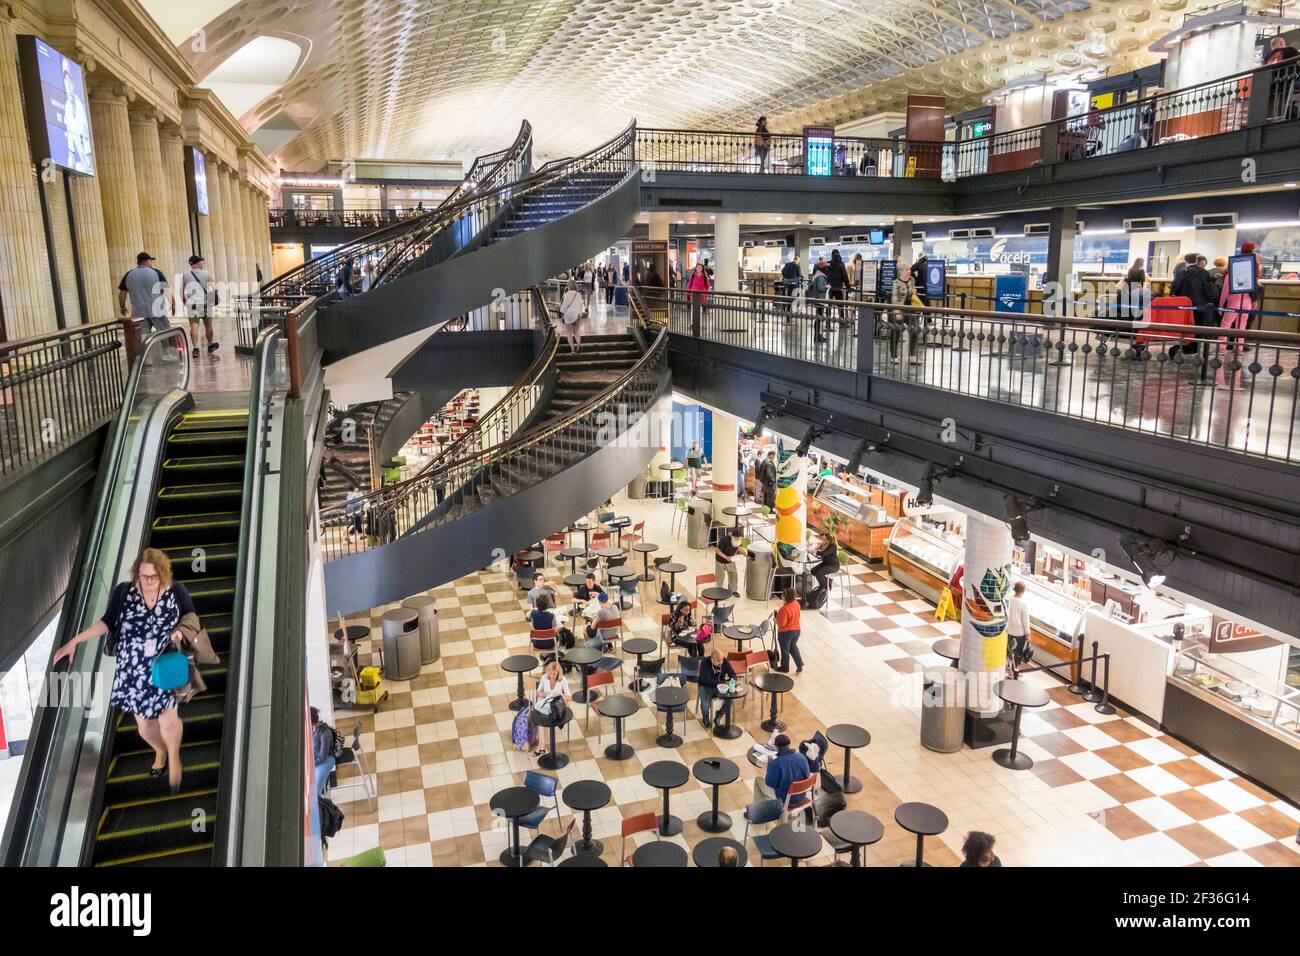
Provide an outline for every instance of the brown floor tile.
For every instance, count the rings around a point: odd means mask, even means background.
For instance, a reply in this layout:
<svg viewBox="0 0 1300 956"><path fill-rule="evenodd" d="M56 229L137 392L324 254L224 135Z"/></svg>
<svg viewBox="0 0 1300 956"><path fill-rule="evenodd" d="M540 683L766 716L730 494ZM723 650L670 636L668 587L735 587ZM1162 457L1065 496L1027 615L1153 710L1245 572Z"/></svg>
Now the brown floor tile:
<svg viewBox="0 0 1300 956"><path fill-rule="evenodd" d="M1132 770L1152 765L1150 761L1137 752L1122 744L1093 751L1096 755L1122 771Z"/></svg>
<svg viewBox="0 0 1300 956"><path fill-rule="evenodd" d="M1035 716L1051 726L1061 730L1083 726L1087 721L1063 708L1046 708L1035 711ZM1049 693L1058 688L1053 688Z"/></svg>
<svg viewBox="0 0 1300 956"><path fill-rule="evenodd" d="M1278 799L1275 795L1264 789L1246 778L1238 776L1231 778L1231 782L1245 790L1257 798L1266 802Z"/></svg>
<svg viewBox="0 0 1300 956"><path fill-rule="evenodd" d="M853 640L860 645L866 647L874 647L890 643L888 639L872 631L873 632L851 634Z"/></svg>
<svg viewBox="0 0 1300 956"><path fill-rule="evenodd" d="M906 657L887 660L885 663L900 673L909 675L920 671L921 667L915 658L910 656Z"/></svg>
<svg viewBox="0 0 1300 956"><path fill-rule="evenodd" d="M1250 856L1266 866L1273 866L1300 867L1300 854L1282 843L1278 842L1265 844L1244 851Z"/></svg>
<svg viewBox="0 0 1300 956"><path fill-rule="evenodd" d="M1192 824L1163 831L1166 835L1203 860L1232 852L1234 847L1199 823Z"/></svg>
<svg viewBox="0 0 1300 956"><path fill-rule="evenodd" d="M404 825L401 819L379 822L379 843L386 849L395 849L406 845L406 840L404 834Z"/></svg>
<svg viewBox="0 0 1300 956"><path fill-rule="evenodd" d="M1059 757L1083 752L1086 748L1065 734L1058 731L1052 732L1031 737L1034 743L1046 750L1054 756Z"/></svg>
<svg viewBox="0 0 1300 956"><path fill-rule="evenodd" d="M1146 739L1149 735L1139 728L1123 720L1110 720L1096 725L1099 729L1123 743L1129 743L1139 740Z"/></svg>
<svg viewBox="0 0 1300 956"><path fill-rule="evenodd" d="M1219 775L1189 757L1161 764L1162 768L1178 777L1190 786L1197 787L1212 783L1220 779Z"/></svg>
<svg viewBox="0 0 1300 956"><path fill-rule="evenodd" d="M1109 807L1104 812L1103 822L1107 829L1121 840L1126 840L1156 832L1155 828L1125 806Z"/></svg>
<svg viewBox="0 0 1300 956"><path fill-rule="evenodd" d="M1280 840L1295 839L1300 824L1272 806L1265 805L1241 811L1237 815L1275 838Z"/></svg>
<svg viewBox="0 0 1300 956"><path fill-rule="evenodd" d="M1059 685L1055 685L1048 688L1049 697L1055 702L1063 707L1078 703L1081 699L1070 692L1065 686Z"/></svg>
<svg viewBox="0 0 1300 956"><path fill-rule="evenodd" d="M1031 769L1033 773L1053 788L1079 782L1085 779L1074 770L1057 759L1036 761Z"/></svg>
<svg viewBox="0 0 1300 956"><path fill-rule="evenodd" d="M1196 790L1189 790L1164 795L1163 799L1195 820L1202 820L1221 815L1227 812L1223 807L1203 794Z"/></svg>
<svg viewBox="0 0 1300 956"><path fill-rule="evenodd" d="M1111 775L1093 779L1091 782L1121 804L1126 804L1151 797L1153 794L1123 773Z"/></svg>
<svg viewBox="0 0 1300 956"><path fill-rule="evenodd" d="M1193 757L1197 755L1197 751L1193 748L1179 740L1166 734L1162 734L1156 738L1158 740L1188 757Z"/></svg>

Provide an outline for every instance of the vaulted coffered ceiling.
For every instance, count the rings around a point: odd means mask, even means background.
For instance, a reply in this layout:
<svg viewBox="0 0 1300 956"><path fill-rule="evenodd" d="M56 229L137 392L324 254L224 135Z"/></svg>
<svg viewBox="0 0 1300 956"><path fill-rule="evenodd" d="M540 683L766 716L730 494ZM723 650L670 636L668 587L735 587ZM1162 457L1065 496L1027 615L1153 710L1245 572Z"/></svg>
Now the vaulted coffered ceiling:
<svg viewBox="0 0 1300 956"><path fill-rule="evenodd" d="M969 107L1010 79L1039 72L1062 75L1133 68L1155 59L1146 49L1205 0L565 0L247 0L196 4L188 23L173 0L144 0L168 11L167 29L202 78L216 70L224 83L238 82L239 51L262 36L295 43L302 56L284 82L241 115L250 133L266 125L278 135L277 161L285 168L308 169L345 157L463 158L508 144L523 117L533 121L539 155L553 157L585 150L618 131L633 115L642 126L752 128L753 117L764 112L778 131L813 122L840 122L903 105L907 92L944 93L952 110Z"/></svg>

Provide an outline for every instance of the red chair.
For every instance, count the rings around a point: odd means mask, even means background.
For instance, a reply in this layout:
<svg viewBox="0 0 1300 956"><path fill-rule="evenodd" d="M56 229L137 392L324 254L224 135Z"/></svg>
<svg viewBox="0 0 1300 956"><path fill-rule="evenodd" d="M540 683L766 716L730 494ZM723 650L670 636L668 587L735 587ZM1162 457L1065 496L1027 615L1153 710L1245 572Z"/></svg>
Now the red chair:
<svg viewBox="0 0 1300 956"><path fill-rule="evenodd" d="M658 818L654 812L648 812L627 818L622 821L621 836L620 857L623 866L632 866L631 861L626 852L626 846L628 837L644 832L651 831L658 833Z"/></svg>
<svg viewBox="0 0 1300 956"><path fill-rule="evenodd" d="M810 806L811 797L817 778L815 774L810 774L810 776L791 785L787 792L783 807L783 817L788 818L791 811L801 809L806 805Z"/></svg>
<svg viewBox="0 0 1300 956"><path fill-rule="evenodd" d="M711 598L703 597L701 593L702 587L708 586L716 584L716 574L710 573L695 576L695 585L696 599L708 603L714 601Z"/></svg>
<svg viewBox="0 0 1300 956"><path fill-rule="evenodd" d="M555 656L557 643L558 628L554 627L548 629L540 630L534 629L530 630L530 647L543 658Z"/></svg>
<svg viewBox="0 0 1300 956"><path fill-rule="evenodd" d="M548 554L552 555L557 567L563 567L561 560L558 556L558 552L562 550L567 546L565 536L563 533L548 535L544 540L544 546L545 550Z"/></svg>
<svg viewBox="0 0 1300 956"><path fill-rule="evenodd" d="M1192 300L1186 296L1162 296L1152 300L1149 319L1152 324L1182 325L1195 326L1198 313L1192 310ZM1173 339L1187 342L1195 337L1192 333L1180 333L1162 330L1152 330L1143 328L1136 336L1135 345L1146 345L1158 340Z"/></svg>
<svg viewBox="0 0 1300 956"><path fill-rule="evenodd" d="M612 688L615 683L612 671L601 671L589 675L587 679L588 699L585 703L586 711L584 718L584 734L589 726L589 719L592 705L596 699L594 692L595 688L608 685Z"/></svg>
<svg viewBox="0 0 1300 956"><path fill-rule="evenodd" d="M745 674L748 669L748 654L744 652L728 652L725 659L731 664L733 669L738 676Z"/></svg>
<svg viewBox="0 0 1300 956"><path fill-rule="evenodd" d="M640 521L633 525L630 532L625 532L622 536L623 540L629 545L638 541L644 537L644 521Z"/></svg>

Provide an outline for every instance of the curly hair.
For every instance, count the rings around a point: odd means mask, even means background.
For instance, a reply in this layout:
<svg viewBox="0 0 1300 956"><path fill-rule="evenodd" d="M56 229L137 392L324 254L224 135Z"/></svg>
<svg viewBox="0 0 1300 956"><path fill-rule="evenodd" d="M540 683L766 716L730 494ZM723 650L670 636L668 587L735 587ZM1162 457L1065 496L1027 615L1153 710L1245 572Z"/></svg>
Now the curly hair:
<svg viewBox="0 0 1300 956"><path fill-rule="evenodd" d="M164 552L156 548L146 548L141 551L131 567L131 581L133 585L138 583L139 571L140 567L145 564L153 565L159 575L161 590L165 590L172 585L173 579L171 561Z"/></svg>

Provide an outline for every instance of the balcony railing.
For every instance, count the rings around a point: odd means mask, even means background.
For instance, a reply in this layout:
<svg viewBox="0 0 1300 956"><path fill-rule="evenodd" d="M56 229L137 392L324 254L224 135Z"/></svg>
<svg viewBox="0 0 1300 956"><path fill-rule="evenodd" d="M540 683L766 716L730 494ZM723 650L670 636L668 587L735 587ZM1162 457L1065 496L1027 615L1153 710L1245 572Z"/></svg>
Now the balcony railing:
<svg viewBox="0 0 1300 956"><path fill-rule="evenodd" d="M338 210L329 210L274 208L267 210L271 229L328 230L352 229L361 230L374 230L414 219L432 212L436 205L427 207L379 208L358 208Z"/></svg>

